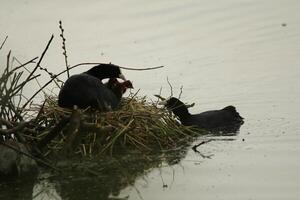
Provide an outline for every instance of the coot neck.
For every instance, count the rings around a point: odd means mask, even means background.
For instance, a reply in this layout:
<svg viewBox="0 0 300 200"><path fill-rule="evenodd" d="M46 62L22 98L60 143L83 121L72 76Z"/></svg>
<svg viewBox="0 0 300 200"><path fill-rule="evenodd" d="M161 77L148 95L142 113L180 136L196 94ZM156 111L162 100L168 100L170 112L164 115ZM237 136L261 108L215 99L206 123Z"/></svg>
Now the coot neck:
<svg viewBox="0 0 300 200"><path fill-rule="evenodd" d="M114 93L118 100L120 100L122 97L122 93L120 89L121 88L116 87L115 88L111 88L112 92Z"/></svg>
<svg viewBox="0 0 300 200"><path fill-rule="evenodd" d="M175 108L172 110L175 115L179 118L181 122L184 121L191 116L191 115L188 110L185 106L180 106L176 108Z"/></svg>
<svg viewBox="0 0 300 200"><path fill-rule="evenodd" d="M123 94L122 91L122 85L115 79L111 79L105 84L107 88L111 90L112 92L117 98L119 100L121 99Z"/></svg>

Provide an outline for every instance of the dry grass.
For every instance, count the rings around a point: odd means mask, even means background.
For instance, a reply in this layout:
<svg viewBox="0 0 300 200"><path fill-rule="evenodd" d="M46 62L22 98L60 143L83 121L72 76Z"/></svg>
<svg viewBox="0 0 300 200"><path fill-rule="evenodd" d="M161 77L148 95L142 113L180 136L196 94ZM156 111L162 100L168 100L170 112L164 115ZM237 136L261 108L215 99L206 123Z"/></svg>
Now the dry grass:
<svg viewBox="0 0 300 200"><path fill-rule="evenodd" d="M132 151L146 152L161 151L167 151L180 148L188 140L202 132L189 127L185 127L179 124L172 114L165 109L157 107L157 102L153 102L145 97L141 97L137 94L131 94L127 97L123 98L119 109L114 111L101 113L92 109L82 110L75 109L73 110L64 109L57 106L57 97L47 96L44 89L50 86L57 87L62 83L58 78L58 76L67 72L71 69L84 64L101 64L99 63L82 63L69 67L58 74L54 74L48 71L46 67L41 67L40 65L53 39L52 35L40 57L36 57L24 63L20 63L16 67L12 65L11 53L9 52L7 56L7 64L3 73L0 77L0 143L14 134L19 142L25 143L31 148L33 153L44 158L51 154L93 156L107 154L112 155ZM38 72L45 72L49 75L50 79L29 97L23 96L23 91L31 81L37 80L40 75ZM33 105L34 98L42 92L45 94L45 101L39 105ZM148 70L161 68L162 66L152 68L134 69L132 70Z"/></svg>
<svg viewBox="0 0 300 200"><path fill-rule="evenodd" d="M59 129L60 133L56 135L55 139L47 141L48 150L47 154L51 152L71 152L85 156L88 155L95 155L108 154L112 155L126 152L129 150L144 152L164 151L178 148L194 136L199 134L199 129L196 133L194 129L189 127L185 127L178 123L176 119L166 109L157 107L157 103L148 101L146 97L139 97L136 95L132 95L123 99L118 110L109 112L101 113L97 111L88 109L86 110L71 110L58 107L56 101L56 97L47 97L43 105L36 105L36 107L29 110L37 113L41 112L37 123L45 125L49 124L46 129L37 135L37 141L40 142L48 135L55 126L64 119L69 118L71 120Z"/></svg>

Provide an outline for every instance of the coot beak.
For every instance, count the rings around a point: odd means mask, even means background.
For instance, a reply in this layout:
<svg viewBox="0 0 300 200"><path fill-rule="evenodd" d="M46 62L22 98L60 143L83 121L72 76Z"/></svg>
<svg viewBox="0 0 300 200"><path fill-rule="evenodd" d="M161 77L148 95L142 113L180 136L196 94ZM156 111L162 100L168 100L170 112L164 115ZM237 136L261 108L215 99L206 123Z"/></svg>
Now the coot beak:
<svg viewBox="0 0 300 200"><path fill-rule="evenodd" d="M163 100L163 101L167 99L157 94L153 95L161 100Z"/></svg>
<svg viewBox="0 0 300 200"><path fill-rule="evenodd" d="M126 79L124 75L123 74L119 74L119 78L125 81L126 81Z"/></svg>
<svg viewBox="0 0 300 200"><path fill-rule="evenodd" d="M163 105L166 106L167 105L167 101L165 100L161 101L157 104L159 105Z"/></svg>
<svg viewBox="0 0 300 200"><path fill-rule="evenodd" d="M191 107L195 106L195 103L191 103L193 104L186 104L184 105L188 108L192 108Z"/></svg>

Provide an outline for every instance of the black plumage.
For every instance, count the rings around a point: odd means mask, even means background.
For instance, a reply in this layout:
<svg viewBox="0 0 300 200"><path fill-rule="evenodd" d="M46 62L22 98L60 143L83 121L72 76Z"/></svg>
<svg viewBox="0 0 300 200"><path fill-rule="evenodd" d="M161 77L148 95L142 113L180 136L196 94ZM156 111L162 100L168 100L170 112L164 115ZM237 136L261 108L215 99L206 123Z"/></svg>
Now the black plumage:
<svg viewBox="0 0 300 200"><path fill-rule="evenodd" d="M182 124L188 126L197 126L201 128L208 129L212 129L231 126L244 124L243 123L243 119L236 110L237 109L233 106L228 106L220 110L214 110L203 112L199 114L190 114L186 105L178 99L173 97L165 101L162 101L160 104L164 105L176 115L179 119Z"/></svg>
<svg viewBox="0 0 300 200"><path fill-rule="evenodd" d="M80 108L85 108L89 107L97 109L101 111L107 111L116 108L119 104L120 100L120 96L117 97L115 93L112 90L102 83L102 80L106 78L120 78L125 79L120 70L119 66L111 64L102 64L98 65L83 73L71 76L65 83L61 89L58 98L58 105L62 107L69 108L73 108L74 105L76 105Z"/></svg>

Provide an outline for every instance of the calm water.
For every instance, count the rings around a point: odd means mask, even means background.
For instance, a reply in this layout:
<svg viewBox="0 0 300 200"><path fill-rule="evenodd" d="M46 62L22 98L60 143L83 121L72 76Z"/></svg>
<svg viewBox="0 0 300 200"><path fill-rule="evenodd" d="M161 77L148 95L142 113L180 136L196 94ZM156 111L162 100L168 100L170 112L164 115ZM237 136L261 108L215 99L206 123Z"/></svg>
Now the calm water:
<svg viewBox="0 0 300 200"><path fill-rule="evenodd" d="M131 199L204 199L299 199L300 193L300 125L299 121L300 111L300 90L299 86L300 66L300 0L230 0L219 2L205 0L193 1L145 1L131 0L109 1L63 1L53 0L48 2L16 0L6 1L0 0L0 38L1 42L8 34L8 41L0 53L1 63L5 63L6 52L10 49L19 60L24 61L40 55L52 33L56 36L43 64L54 72L61 71L64 65L59 35L58 21L63 19L70 65L82 62L108 62L131 67L147 67L165 65L163 69L144 72L124 71L128 79L133 81L135 88L141 89L140 95L146 94L151 98L163 85L163 95L170 96L170 90L166 80L167 76L173 85L174 95L178 95L183 85L182 99L187 102L195 102L196 106L191 109L192 113L213 109L218 109L230 104L235 105L240 113L246 119L237 136L215 137L216 140L201 146L197 149L204 155L213 155L209 160L190 150L187 155L179 164L169 167L155 168L136 180L134 185L124 189L116 196ZM28 199L69 199L54 188L59 188L49 181L45 183L51 191L48 196L34 195L42 184L35 184L33 191L31 186L17 191L29 191ZM87 193L86 199L97 199L97 190L92 190L88 184L80 188ZM59 190L68 190L72 194L72 188L63 187ZM17 195L10 195L17 199L23 199ZM77 68L73 73L85 70Z"/></svg>

